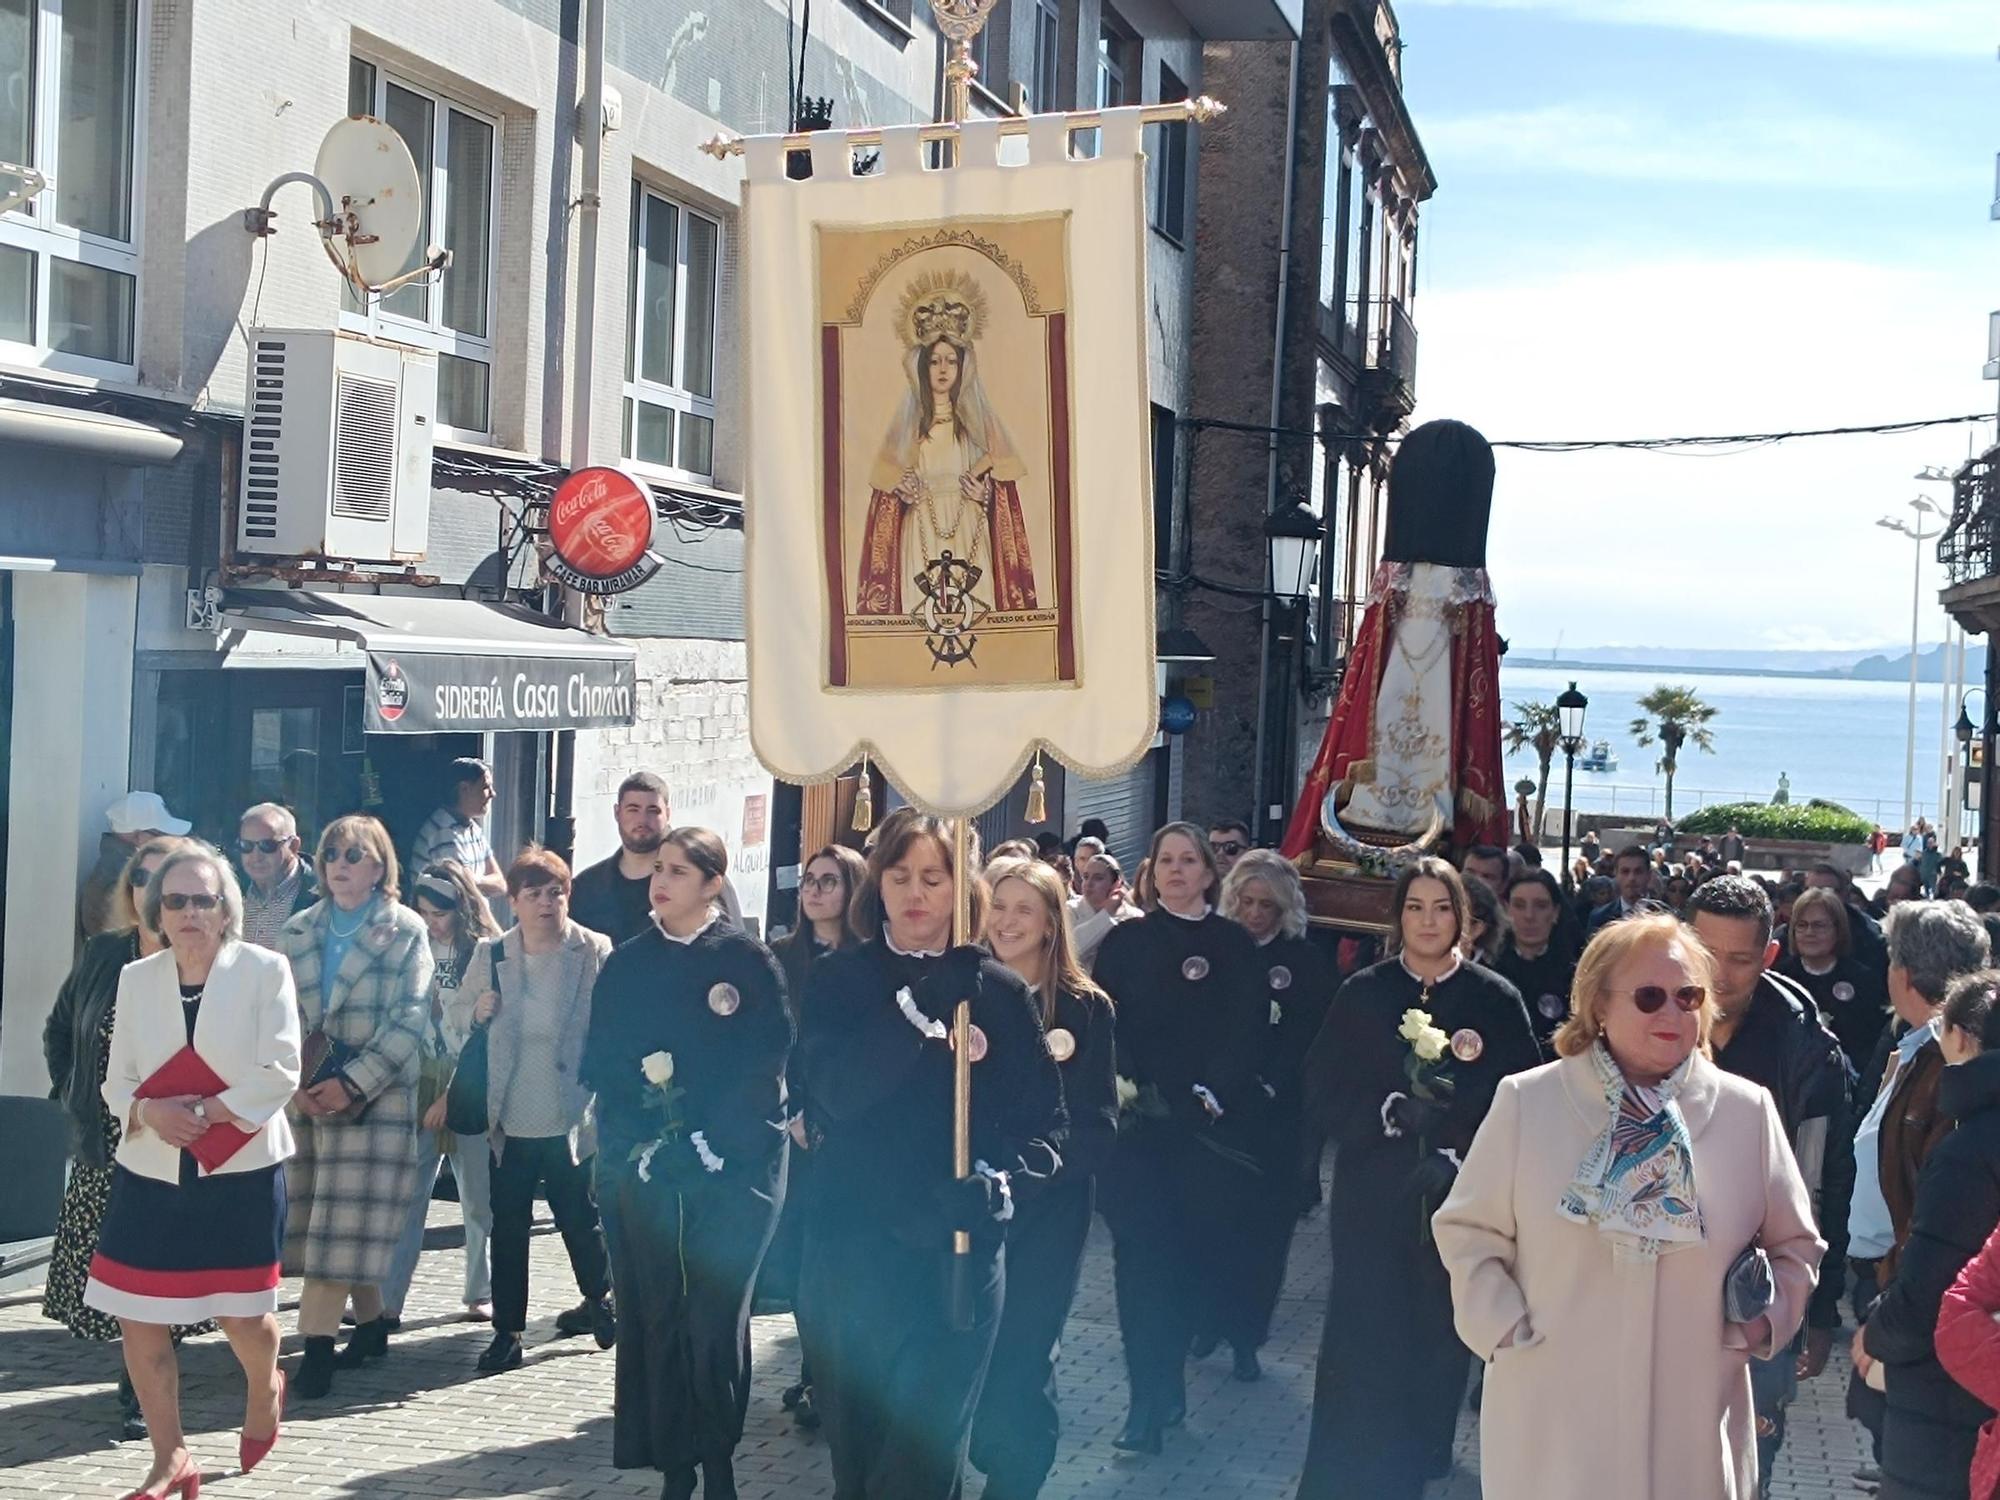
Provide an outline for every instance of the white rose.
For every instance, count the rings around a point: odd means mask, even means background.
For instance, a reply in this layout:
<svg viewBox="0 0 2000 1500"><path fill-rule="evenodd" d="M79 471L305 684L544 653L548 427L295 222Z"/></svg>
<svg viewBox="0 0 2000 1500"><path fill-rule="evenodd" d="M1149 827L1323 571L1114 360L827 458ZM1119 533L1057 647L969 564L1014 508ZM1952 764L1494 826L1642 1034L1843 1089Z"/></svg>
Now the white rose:
<svg viewBox="0 0 2000 1500"><path fill-rule="evenodd" d="M1427 1063L1438 1060L1449 1046L1449 1036L1438 1028L1425 1026L1412 1041L1412 1049L1420 1060Z"/></svg>
<svg viewBox="0 0 2000 1500"><path fill-rule="evenodd" d="M671 1054L663 1051L655 1051L642 1059L641 1066L643 1074L648 1082L654 1085L663 1087L671 1081L674 1071L674 1063Z"/></svg>
<svg viewBox="0 0 2000 1500"><path fill-rule="evenodd" d="M1118 1075L1115 1085L1117 1104L1122 1108L1129 1106L1136 1100L1139 1091L1135 1081Z"/></svg>
<svg viewBox="0 0 2000 1500"><path fill-rule="evenodd" d="M1421 1009L1411 1008L1403 1013L1399 1034L1405 1041L1414 1044L1425 1029L1431 1025L1431 1016Z"/></svg>

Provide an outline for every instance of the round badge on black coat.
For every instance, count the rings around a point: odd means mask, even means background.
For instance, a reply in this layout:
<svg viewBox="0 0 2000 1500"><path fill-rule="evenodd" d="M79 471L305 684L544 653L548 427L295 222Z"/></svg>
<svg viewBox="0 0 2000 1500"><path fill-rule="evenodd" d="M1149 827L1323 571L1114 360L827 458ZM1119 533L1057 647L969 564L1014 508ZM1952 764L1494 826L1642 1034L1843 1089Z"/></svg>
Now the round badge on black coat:
<svg viewBox="0 0 2000 1500"><path fill-rule="evenodd" d="M1850 982L1843 980L1836 983L1831 990L1832 998L1843 1003L1852 1001L1856 994L1855 986Z"/></svg>
<svg viewBox="0 0 2000 1500"><path fill-rule="evenodd" d="M988 1041L985 1033L980 1027L974 1025L969 1028L968 1056L971 1062L978 1063L987 1055Z"/></svg>
<svg viewBox="0 0 2000 1500"><path fill-rule="evenodd" d="M714 985L708 993L707 1002L711 1011L719 1017L725 1017L735 1014L740 1007L741 999L740 992L731 984L725 982Z"/></svg>
<svg viewBox="0 0 2000 1500"><path fill-rule="evenodd" d="M1288 967L1281 965L1274 965L1269 972L1269 987L1274 990L1281 991L1287 990L1292 982L1292 974Z"/></svg>
<svg viewBox="0 0 2000 1500"><path fill-rule="evenodd" d="M1200 981L1208 975L1210 968L1209 962L1204 956L1194 955L1184 960L1181 968L1184 978L1190 981Z"/></svg>
<svg viewBox="0 0 2000 1500"><path fill-rule="evenodd" d="M1065 1028L1054 1028L1048 1032L1046 1039L1048 1049L1053 1059L1059 1063L1066 1062L1076 1054L1077 1043L1073 1034Z"/></svg>
<svg viewBox="0 0 2000 1500"><path fill-rule="evenodd" d="M1545 993L1538 1000L1537 1009L1545 1019L1554 1020L1562 1018L1568 1012L1568 1004L1564 997L1553 993Z"/></svg>
<svg viewBox="0 0 2000 1500"><path fill-rule="evenodd" d="M1450 1040L1450 1048L1455 1058L1461 1062L1469 1064L1476 1061L1484 1054L1484 1040L1478 1032L1470 1028L1464 1028L1453 1034Z"/></svg>

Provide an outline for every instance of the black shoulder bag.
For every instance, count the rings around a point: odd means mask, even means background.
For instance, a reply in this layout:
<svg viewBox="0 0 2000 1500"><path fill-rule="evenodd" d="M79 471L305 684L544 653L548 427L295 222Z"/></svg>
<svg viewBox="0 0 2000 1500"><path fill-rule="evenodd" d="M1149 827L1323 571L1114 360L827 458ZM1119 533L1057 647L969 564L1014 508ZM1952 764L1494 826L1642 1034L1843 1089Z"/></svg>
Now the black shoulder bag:
<svg viewBox="0 0 2000 1500"><path fill-rule="evenodd" d="M446 1092L445 1126L452 1134L462 1136L484 1135L489 1127L488 1112L489 1064L488 1034L491 1021L475 1024L459 1056ZM489 962L494 992L498 997L500 990L497 959Z"/></svg>

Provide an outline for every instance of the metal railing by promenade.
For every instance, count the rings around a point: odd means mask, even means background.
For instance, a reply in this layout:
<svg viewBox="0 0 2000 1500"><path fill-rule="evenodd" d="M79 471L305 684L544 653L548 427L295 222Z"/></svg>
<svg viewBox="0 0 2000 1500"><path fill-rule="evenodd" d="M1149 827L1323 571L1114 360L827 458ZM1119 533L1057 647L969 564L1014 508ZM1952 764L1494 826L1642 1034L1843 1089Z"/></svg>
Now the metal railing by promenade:
<svg viewBox="0 0 2000 1500"><path fill-rule="evenodd" d="M1571 804L1575 813L1629 815L1636 819L1657 820L1665 811L1664 785L1630 784L1579 775ZM1896 834L1903 826L1903 799L1858 796L1794 790L1792 805L1801 805L1815 797L1834 802ZM1770 803L1770 789L1753 792L1692 787L1677 783L1674 788L1674 809L1676 821L1710 804ZM1561 825L1561 769L1559 765L1551 781L1543 822L1559 836ZM1936 805L1920 800L1913 803L1913 816L1936 821ZM1515 767L1509 767L1509 784L1519 778Z"/></svg>

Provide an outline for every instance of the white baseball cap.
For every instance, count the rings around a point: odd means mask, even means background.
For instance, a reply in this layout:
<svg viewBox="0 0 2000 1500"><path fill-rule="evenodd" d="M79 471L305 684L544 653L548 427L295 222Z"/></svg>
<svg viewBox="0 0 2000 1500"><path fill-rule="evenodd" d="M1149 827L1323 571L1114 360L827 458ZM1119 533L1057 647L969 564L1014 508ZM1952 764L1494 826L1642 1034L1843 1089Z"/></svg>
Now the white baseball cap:
<svg viewBox="0 0 2000 1500"><path fill-rule="evenodd" d="M105 812L110 829L117 835L148 832L176 835L185 835L193 828L190 821L174 817L158 794L150 791L134 791L112 803Z"/></svg>

